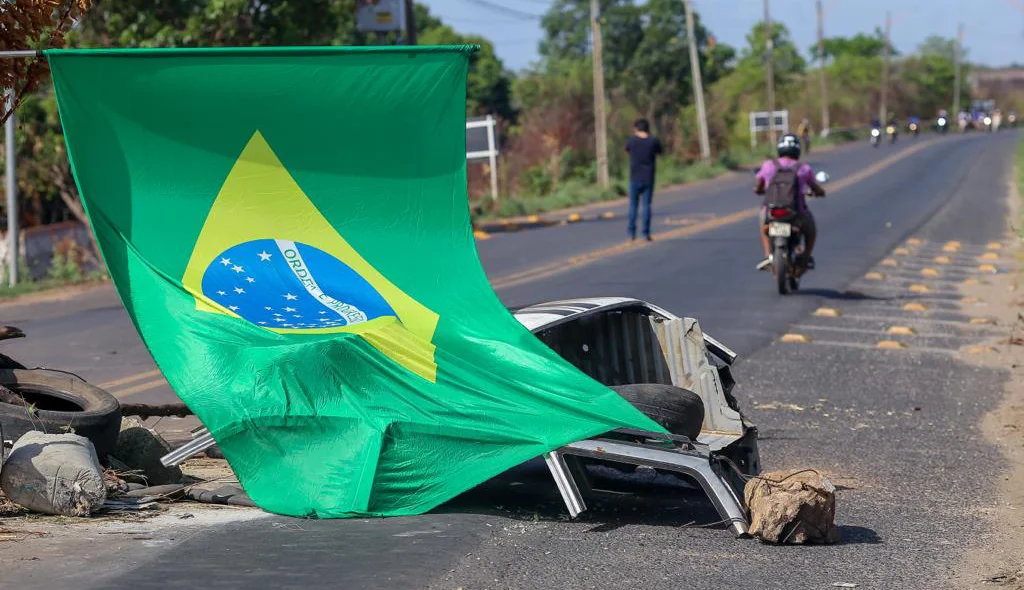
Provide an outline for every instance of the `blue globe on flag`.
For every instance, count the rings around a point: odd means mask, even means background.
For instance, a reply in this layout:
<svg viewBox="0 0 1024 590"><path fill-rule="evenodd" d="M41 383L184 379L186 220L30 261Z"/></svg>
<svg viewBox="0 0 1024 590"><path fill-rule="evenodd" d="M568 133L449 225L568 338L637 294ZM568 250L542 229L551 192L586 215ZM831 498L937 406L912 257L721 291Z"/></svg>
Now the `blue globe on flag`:
<svg viewBox="0 0 1024 590"><path fill-rule="evenodd" d="M376 289L353 269L328 253L309 245L285 240L261 239L238 244L219 255L204 271L201 290L206 297L251 323L267 329L305 330L326 329L354 325L382 317L396 316L395 312Z"/></svg>

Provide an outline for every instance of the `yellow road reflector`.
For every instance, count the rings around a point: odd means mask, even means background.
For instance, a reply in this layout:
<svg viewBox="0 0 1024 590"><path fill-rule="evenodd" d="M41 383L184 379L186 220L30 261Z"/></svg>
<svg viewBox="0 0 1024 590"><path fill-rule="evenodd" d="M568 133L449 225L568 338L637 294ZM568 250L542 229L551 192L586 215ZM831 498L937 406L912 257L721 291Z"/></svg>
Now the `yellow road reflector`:
<svg viewBox="0 0 1024 590"><path fill-rule="evenodd" d="M921 303L912 302L904 305L902 309L905 311L913 311L918 312L927 311L928 307Z"/></svg>
<svg viewBox="0 0 1024 590"><path fill-rule="evenodd" d="M893 250L893 254L896 255L909 255L910 253L909 249L902 247L900 247Z"/></svg>
<svg viewBox="0 0 1024 590"><path fill-rule="evenodd" d="M613 212L608 211L601 214L601 218L606 219L611 219L615 217L615 213Z"/></svg>
<svg viewBox="0 0 1024 590"><path fill-rule="evenodd" d="M917 238L911 238L906 241L907 245L916 246L920 245L924 242L921 239Z"/></svg>
<svg viewBox="0 0 1024 590"><path fill-rule="evenodd" d="M969 322L973 325L993 325L997 323L991 318L978 317L976 318L972 318Z"/></svg>
<svg viewBox="0 0 1024 590"><path fill-rule="evenodd" d="M981 256L982 261L983 260L997 260L999 259L999 255L997 253L993 252L988 252Z"/></svg>
<svg viewBox="0 0 1024 590"><path fill-rule="evenodd" d="M884 274L877 272L868 272L865 276L866 279L871 280L882 280L886 277Z"/></svg>
<svg viewBox="0 0 1024 590"><path fill-rule="evenodd" d="M930 291L930 289L928 286L921 284L914 284L909 287L910 292L921 293L926 293Z"/></svg>
<svg viewBox="0 0 1024 590"><path fill-rule="evenodd" d="M810 343L811 339L805 335L801 334L789 333L782 336L781 342L788 343Z"/></svg>
<svg viewBox="0 0 1024 590"><path fill-rule="evenodd" d="M890 267L894 267L898 266L898 262L895 259L889 258L882 260L880 264L882 266Z"/></svg>
<svg viewBox="0 0 1024 590"><path fill-rule="evenodd" d="M822 307L822 308L817 309L814 313L815 316L824 317L840 317L841 313L837 310L833 308Z"/></svg>
<svg viewBox="0 0 1024 590"><path fill-rule="evenodd" d="M896 335L905 335L907 336L916 334L916 331L912 328L908 326L891 326L886 332L887 334Z"/></svg>
<svg viewBox="0 0 1024 590"><path fill-rule="evenodd" d="M931 268L926 268L922 269L921 274L925 276L936 276L940 275L940 273L937 269Z"/></svg>
<svg viewBox="0 0 1024 590"><path fill-rule="evenodd" d="M1003 245L1001 243L997 242L990 242L986 247L990 250L998 250L1002 249Z"/></svg>
<svg viewBox="0 0 1024 590"><path fill-rule="evenodd" d="M540 219L538 215L531 215L527 217L527 221L530 223L537 223L541 220Z"/></svg>
<svg viewBox="0 0 1024 590"><path fill-rule="evenodd" d="M964 286L965 285L976 285L980 282L975 278L968 278L963 281Z"/></svg>
<svg viewBox="0 0 1024 590"><path fill-rule="evenodd" d="M939 256L934 259L934 263L935 262L939 264L947 264L951 263L951 259L947 256Z"/></svg>
<svg viewBox="0 0 1024 590"><path fill-rule="evenodd" d="M483 230L474 230L473 233L475 239L482 240L486 240L491 238L491 234Z"/></svg>
<svg viewBox="0 0 1024 590"><path fill-rule="evenodd" d="M574 213L570 215L569 214L568 221L571 222L577 222L581 220L582 216L578 213Z"/></svg>
<svg viewBox="0 0 1024 590"><path fill-rule="evenodd" d="M884 340L877 343L876 347L880 349L906 349L907 345L901 342L892 340Z"/></svg>
<svg viewBox="0 0 1024 590"><path fill-rule="evenodd" d="M958 252L960 248L960 244L957 242L952 242L947 244L943 248L943 252L949 252L953 253Z"/></svg>
<svg viewBox="0 0 1024 590"><path fill-rule="evenodd" d="M995 266L988 264L983 264L978 267L978 271L985 273L994 274L998 272Z"/></svg>

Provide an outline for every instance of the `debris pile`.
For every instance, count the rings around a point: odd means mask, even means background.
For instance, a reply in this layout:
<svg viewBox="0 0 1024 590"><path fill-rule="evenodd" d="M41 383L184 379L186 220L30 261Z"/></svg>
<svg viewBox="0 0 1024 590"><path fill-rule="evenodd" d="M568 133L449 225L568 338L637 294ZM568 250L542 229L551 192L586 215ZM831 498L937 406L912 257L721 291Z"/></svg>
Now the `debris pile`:
<svg viewBox="0 0 1024 590"><path fill-rule="evenodd" d="M0 473L0 488L11 501L30 510L46 514L69 516L87 516L104 505L107 495L107 488L94 447L88 439L74 434L46 434L36 431L30 431L17 440Z"/></svg>
<svg viewBox="0 0 1024 590"><path fill-rule="evenodd" d="M796 470L765 473L748 481L744 491L745 500L749 510L751 523L748 533L764 542L778 544L829 544L839 541L839 534L835 522L835 487L827 477L812 469Z"/></svg>

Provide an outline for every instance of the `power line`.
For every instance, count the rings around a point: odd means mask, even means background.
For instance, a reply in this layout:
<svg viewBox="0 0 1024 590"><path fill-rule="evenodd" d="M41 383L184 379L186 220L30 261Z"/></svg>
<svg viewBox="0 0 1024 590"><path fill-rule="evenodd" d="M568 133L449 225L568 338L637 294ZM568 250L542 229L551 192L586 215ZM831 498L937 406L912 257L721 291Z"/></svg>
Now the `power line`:
<svg viewBox="0 0 1024 590"><path fill-rule="evenodd" d="M495 12L501 13L519 20L539 20L543 18L543 15L522 11L504 6L488 0L463 0L478 6L486 8Z"/></svg>

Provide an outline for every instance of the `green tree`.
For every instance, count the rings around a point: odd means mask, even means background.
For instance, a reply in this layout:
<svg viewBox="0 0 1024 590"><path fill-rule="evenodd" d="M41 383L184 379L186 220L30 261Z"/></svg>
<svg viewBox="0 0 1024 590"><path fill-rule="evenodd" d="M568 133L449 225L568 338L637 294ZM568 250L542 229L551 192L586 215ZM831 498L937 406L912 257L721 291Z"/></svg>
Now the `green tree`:
<svg viewBox="0 0 1024 590"><path fill-rule="evenodd" d="M876 28L873 34L859 33L851 37L840 37L826 38L823 43L825 60L845 56L850 56L868 58L883 56L885 49L885 37L881 29ZM811 48L811 55L815 60L819 59L819 49L816 45ZM890 47L891 55L897 55L895 49Z"/></svg>

